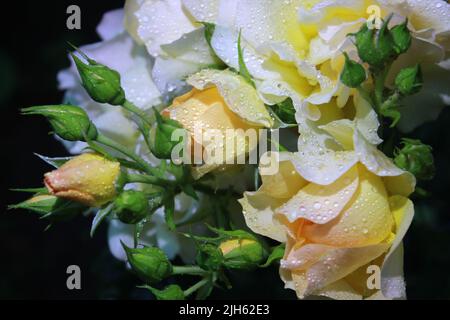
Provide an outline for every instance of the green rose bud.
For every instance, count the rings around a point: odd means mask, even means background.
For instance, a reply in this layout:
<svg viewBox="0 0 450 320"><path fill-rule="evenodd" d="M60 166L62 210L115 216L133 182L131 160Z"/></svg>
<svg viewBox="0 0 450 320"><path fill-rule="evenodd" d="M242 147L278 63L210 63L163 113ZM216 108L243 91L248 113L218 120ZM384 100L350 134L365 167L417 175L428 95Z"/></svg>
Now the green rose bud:
<svg viewBox="0 0 450 320"><path fill-rule="evenodd" d="M173 267L166 255L161 249L155 247L133 248L129 248L122 243L122 245L127 255L127 258L134 272L144 281L151 284L159 282L172 274Z"/></svg>
<svg viewBox="0 0 450 320"><path fill-rule="evenodd" d="M262 263L265 258L266 254L264 249L261 244L257 241L253 239L230 239L232 240L227 240L221 243L219 247L224 257L224 266L231 269L251 269L256 267Z"/></svg>
<svg viewBox="0 0 450 320"><path fill-rule="evenodd" d="M126 190L121 193L114 201L114 211L121 222L128 224L135 224L139 222L145 218L149 214L150 210L149 202L147 198L146 194L140 191L130 190Z"/></svg>
<svg viewBox="0 0 450 320"><path fill-rule="evenodd" d="M345 59L345 64L342 72L340 78L343 83L348 87L352 88L356 88L360 86L366 79L366 72L363 66L355 61L354 61L349 58L347 53L344 53Z"/></svg>
<svg viewBox="0 0 450 320"><path fill-rule="evenodd" d="M100 103L107 103L113 105L122 105L126 102L125 93L120 84L120 75L117 71L113 70L102 64L98 63L94 60L90 59L86 56L87 64L83 63L76 55L71 54L73 58L81 78L83 87L84 87L92 99Z"/></svg>
<svg viewBox="0 0 450 320"><path fill-rule="evenodd" d="M398 91L403 95L412 95L420 91L423 85L423 80L422 73L420 65L415 65L417 66L402 69L397 76L395 80L395 85Z"/></svg>
<svg viewBox="0 0 450 320"><path fill-rule="evenodd" d="M32 211L37 213L43 218L47 218L53 221L63 221L68 220L72 218L76 215L82 212L86 207L79 203L62 199L52 195L47 195L43 194L41 195L36 195L29 199L21 203L14 205L9 206L10 209L24 209Z"/></svg>
<svg viewBox="0 0 450 320"><path fill-rule="evenodd" d="M435 172L435 168L433 155L431 146L424 144L419 140L407 139L402 139L402 148L395 150L395 157L394 161L397 166L415 175L417 179L424 180L431 180L434 176Z"/></svg>
<svg viewBox="0 0 450 320"><path fill-rule="evenodd" d="M411 43L412 39L411 34L407 26L408 22L407 18L404 23L396 26L391 29L390 31L392 35L394 43L394 48L397 54L399 55L404 53L408 50L411 45Z"/></svg>
<svg viewBox="0 0 450 320"><path fill-rule="evenodd" d="M167 118L163 117L155 110L156 122L153 126L150 131L150 148L152 152L157 158L162 159L171 159L172 149L181 142L183 141L183 137L181 137L175 141L172 141L172 136L174 131L177 130L184 129L177 121Z"/></svg>
<svg viewBox="0 0 450 320"><path fill-rule="evenodd" d="M224 259L222 252L217 246L210 244L205 244L197 246L198 251L196 259L197 264L203 269L208 270L214 271L219 269Z"/></svg>
<svg viewBox="0 0 450 320"><path fill-rule="evenodd" d="M156 296L157 300L185 300L185 296L183 291L180 286L172 284L161 290L156 289L149 286L145 286Z"/></svg>
<svg viewBox="0 0 450 320"><path fill-rule="evenodd" d="M94 140L98 134L96 127L90 120L88 116L84 110L78 106L66 105L48 105L46 106L39 106L22 109L22 114L27 115L42 115L46 117L56 134L61 138L68 141L79 141Z"/></svg>
<svg viewBox="0 0 450 320"><path fill-rule="evenodd" d="M366 62L376 69L380 69L395 56L394 43L393 37L388 28L388 24L391 18L391 15L383 24L380 30L372 29L367 28L369 27L365 23L358 32L354 35L359 56L363 62Z"/></svg>

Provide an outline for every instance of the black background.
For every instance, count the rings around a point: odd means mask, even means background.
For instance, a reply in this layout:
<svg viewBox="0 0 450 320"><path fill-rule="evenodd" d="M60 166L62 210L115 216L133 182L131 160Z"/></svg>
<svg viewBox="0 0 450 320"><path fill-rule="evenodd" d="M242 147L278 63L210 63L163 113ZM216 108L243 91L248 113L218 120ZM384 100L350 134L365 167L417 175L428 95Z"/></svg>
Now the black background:
<svg viewBox="0 0 450 320"><path fill-rule="evenodd" d="M0 93L1 189L2 193L0 207L0 299L44 299L149 298L144 290L136 289L137 281L126 269L109 254L106 241L106 227L102 227L93 239L89 238L90 218L79 217L69 223L59 224L44 232L47 223L37 218L34 214L19 210L7 211L7 205L24 200L26 195L9 191L8 188L41 186L43 173L51 169L32 154L35 152L50 156L62 156L68 153L48 132L50 128L42 118L26 118L19 115L19 109L26 106L60 103L63 94L57 90L56 74L59 70L68 66L67 51L67 41L80 45L99 41L94 29L105 11L121 7L124 3L118 0L100 1L18 1L2 4L0 62ZM429 199L416 199L416 218L405 240L405 270L409 298L450 298L450 212L448 203L450 187L450 110L445 110L437 122L425 125L412 134L434 147L438 172L437 178L424 186L433 193ZM211 298L294 298L293 294L283 289L276 268L249 273L232 275L234 289L227 291L216 290ZM82 291L69 291L66 287L66 267L72 264L80 265L82 272ZM78 31L66 30L66 7L75 3L81 7L82 30Z"/></svg>

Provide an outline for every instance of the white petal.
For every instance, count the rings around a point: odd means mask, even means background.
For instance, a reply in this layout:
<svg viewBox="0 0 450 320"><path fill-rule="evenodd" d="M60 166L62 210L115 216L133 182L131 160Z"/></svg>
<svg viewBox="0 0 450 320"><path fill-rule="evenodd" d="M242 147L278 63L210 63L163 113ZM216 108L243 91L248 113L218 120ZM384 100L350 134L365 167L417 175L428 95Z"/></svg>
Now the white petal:
<svg viewBox="0 0 450 320"><path fill-rule="evenodd" d="M121 84L126 94L127 99L143 110L161 103L161 94L151 78L151 66L147 59L138 57L132 67L126 72L124 74L121 79Z"/></svg>
<svg viewBox="0 0 450 320"><path fill-rule="evenodd" d="M354 143L355 151L358 155L360 162L366 166L368 170L377 175L382 177L387 176L399 176L405 173L405 172L396 166L391 159L387 157L384 153L377 149L377 147L369 143L362 135L358 130L355 130Z"/></svg>
<svg viewBox="0 0 450 320"><path fill-rule="evenodd" d="M96 30L98 34L102 40L108 40L118 35L124 31L124 27L123 23L124 17L124 9L117 9L105 13L102 18Z"/></svg>
<svg viewBox="0 0 450 320"><path fill-rule="evenodd" d="M182 7L181 0L169 0L165 1L159 0L146 0L136 12L135 15L138 21L137 35L139 36L142 42L146 44L149 53L156 56L162 53L160 46L163 44L168 44L178 39L184 34L194 30L195 29L194 24L185 13Z"/></svg>
<svg viewBox="0 0 450 320"><path fill-rule="evenodd" d="M220 0L181 0L184 6L197 21L202 22L215 22L219 11Z"/></svg>

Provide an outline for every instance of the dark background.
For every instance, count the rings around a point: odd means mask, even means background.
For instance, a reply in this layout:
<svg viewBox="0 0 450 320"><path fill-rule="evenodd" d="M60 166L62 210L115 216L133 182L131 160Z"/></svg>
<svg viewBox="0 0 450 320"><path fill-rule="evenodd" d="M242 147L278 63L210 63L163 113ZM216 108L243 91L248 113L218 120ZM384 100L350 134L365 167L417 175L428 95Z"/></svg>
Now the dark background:
<svg viewBox="0 0 450 320"><path fill-rule="evenodd" d="M26 106L60 103L63 94L57 90L56 74L59 70L68 66L67 51L67 41L80 45L99 41L94 29L105 11L121 7L124 3L118 0L100 1L31 1L9 2L9 7L2 6L0 60L0 132L1 150L0 251L0 299L86 299L149 298L149 293L134 287L139 283L134 276L125 270L125 266L113 258L108 251L105 226L101 227L94 239L89 238L90 218L79 217L68 223L61 223L44 232L47 223L31 213L20 210L8 211L7 205L24 200L27 195L10 191L10 187L41 187L43 173L51 169L32 154L35 152L49 156L62 156L68 153L48 132L50 126L40 117L26 118L19 115L19 109ZM450 110L445 110L437 122L425 125L411 135L433 145L438 173L434 181L423 186L433 194L429 199L416 199L416 214L414 222L405 239L405 271L409 298L450 299L450 219L449 212L450 170ZM276 268L232 276L234 288L228 291L215 290L212 298L294 298L293 293L283 289ZM66 287L66 267L72 264L80 265L82 272L82 290L69 291ZM66 30L66 7L74 3L81 7L82 30Z"/></svg>

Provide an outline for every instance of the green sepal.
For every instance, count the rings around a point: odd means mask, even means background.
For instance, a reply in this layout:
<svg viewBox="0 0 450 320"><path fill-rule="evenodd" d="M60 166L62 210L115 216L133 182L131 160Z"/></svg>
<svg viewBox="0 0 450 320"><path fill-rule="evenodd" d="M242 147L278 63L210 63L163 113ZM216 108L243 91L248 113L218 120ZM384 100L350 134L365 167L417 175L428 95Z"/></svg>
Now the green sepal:
<svg viewBox="0 0 450 320"><path fill-rule="evenodd" d="M277 246L272 248L271 252L267 260L264 264L260 265L261 268L264 268L269 266L283 258L285 251L285 245L286 244L282 243L281 244Z"/></svg>
<svg viewBox="0 0 450 320"><path fill-rule="evenodd" d="M345 64L340 76L341 82L348 87L353 88L357 88L365 81L367 77L366 72L363 66L355 61L351 60L346 52L344 52L345 60Z"/></svg>
<svg viewBox="0 0 450 320"><path fill-rule="evenodd" d="M159 290L148 285L142 286L139 287L141 288L145 288L151 291L153 295L155 295L156 299L159 300L185 300L185 296L183 291L180 286L173 284L172 284L161 290Z"/></svg>

